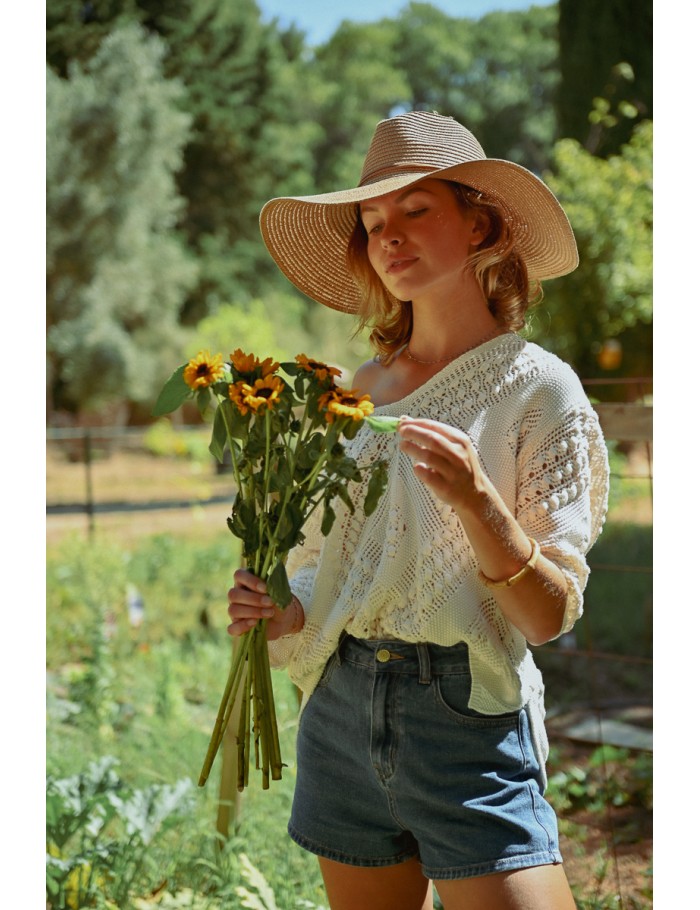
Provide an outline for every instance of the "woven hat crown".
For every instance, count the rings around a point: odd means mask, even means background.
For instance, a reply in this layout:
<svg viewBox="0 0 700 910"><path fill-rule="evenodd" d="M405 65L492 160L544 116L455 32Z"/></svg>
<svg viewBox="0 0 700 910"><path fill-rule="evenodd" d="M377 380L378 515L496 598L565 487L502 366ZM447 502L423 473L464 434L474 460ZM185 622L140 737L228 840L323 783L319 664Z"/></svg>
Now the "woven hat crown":
<svg viewBox="0 0 700 910"><path fill-rule="evenodd" d="M486 158L484 150L471 132L452 118L429 112L410 112L402 116L381 121L377 126L364 163L359 186L364 186L389 177L412 171L421 172L435 171L470 161L482 160Z"/></svg>

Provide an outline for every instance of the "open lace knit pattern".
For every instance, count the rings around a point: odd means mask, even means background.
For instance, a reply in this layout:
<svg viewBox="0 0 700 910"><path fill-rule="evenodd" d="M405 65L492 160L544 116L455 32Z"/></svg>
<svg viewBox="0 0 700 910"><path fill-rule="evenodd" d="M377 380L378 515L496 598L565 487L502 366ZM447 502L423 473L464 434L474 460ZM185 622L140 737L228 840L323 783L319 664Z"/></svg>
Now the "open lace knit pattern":
<svg viewBox="0 0 700 910"><path fill-rule="evenodd" d="M433 642L445 646L467 642L473 680L470 708L489 715L528 707L541 757L546 755L542 680L522 634L504 618L490 591L478 578L478 564L460 521L451 508L440 501L415 477L410 459L398 450L396 437L374 433L364 426L347 450L361 465L384 457L389 463L389 486L376 511L366 519L360 505L353 515L338 502L338 518L328 538L321 537L319 522L310 522L305 543L290 555L289 567L294 592L305 606L306 622L302 632L269 645L274 665L288 667L290 676L308 699L344 630L359 638ZM377 413L438 419L467 433L476 447L483 467L526 533L539 541L543 553L561 568L569 584L563 632L569 630L581 613L588 568L584 556L598 537L604 521L608 488L607 453L598 420L573 370L552 354L514 334L506 334L462 355L401 401L377 408ZM365 493L359 489L355 499L360 504Z"/></svg>

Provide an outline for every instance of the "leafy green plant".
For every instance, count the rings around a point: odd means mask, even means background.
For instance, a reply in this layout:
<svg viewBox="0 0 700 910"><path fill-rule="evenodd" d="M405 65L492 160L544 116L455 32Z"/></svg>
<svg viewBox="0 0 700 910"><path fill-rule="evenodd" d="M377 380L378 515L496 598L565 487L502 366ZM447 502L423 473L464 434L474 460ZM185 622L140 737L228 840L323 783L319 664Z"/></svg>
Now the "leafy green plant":
<svg viewBox="0 0 700 910"><path fill-rule="evenodd" d="M649 754L642 752L632 756L630 750L603 744L593 752L584 766L573 765L555 772L549 777L548 796L558 812L571 812L581 809L600 814L611 806L617 807L636 805L651 809L652 797L652 759Z"/></svg>
<svg viewBox="0 0 700 910"><path fill-rule="evenodd" d="M146 849L158 835L190 809L191 780L184 778L171 785L152 785L142 789L127 789L115 771L116 759L106 755L78 774L59 779L51 775L47 778L46 826L47 840L47 908L58 910L101 905L127 907L134 892L151 887L153 876L161 871L153 862L152 855Z"/></svg>
<svg viewBox="0 0 700 910"><path fill-rule="evenodd" d="M143 440L145 448L153 455L161 457L176 457L190 460L199 464L212 463L212 457L209 451L209 441L206 427L202 430L189 428L175 428L169 418L163 417L156 421L146 430Z"/></svg>

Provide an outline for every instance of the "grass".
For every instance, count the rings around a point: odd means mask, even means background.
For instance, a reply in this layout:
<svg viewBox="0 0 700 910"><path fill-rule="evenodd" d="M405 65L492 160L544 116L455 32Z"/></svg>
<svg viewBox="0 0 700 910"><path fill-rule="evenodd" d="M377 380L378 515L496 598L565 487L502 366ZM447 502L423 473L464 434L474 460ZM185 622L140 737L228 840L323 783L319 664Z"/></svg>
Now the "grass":
<svg viewBox="0 0 700 910"><path fill-rule="evenodd" d="M147 844L141 838L149 817L147 807L163 789L198 777L227 671L231 645L226 632L225 598L239 554L219 512L207 519L198 510L180 515L177 533L154 531L148 514L121 518L123 527L110 522L113 516L100 515L93 540L86 539L84 515L76 530L49 531L47 625L48 714L46 739L47 773L58 783L89 772L93 763L111 757L120 782L113 794L99 794L83 825L61 848L56 874L67 882L91 874L91 891L81 904L66 885L47 905L109 907L120 886L129 892L117 905L127 910L155 907L228 908L255 906L268 910L294 910L327 906L316 859L291 845L285 833L295 778L296 693L284 673L273 673L285 769L282 781L261 792L256 780L243 796L225 844L216 835L221 755L205 788L192 787L188 799L161 820ZM632 754L607 756L612 775L600 780L601 764L591 748L554 746L551 765L552 793L562 817L563 846L580 910L601 910L622 906L632 910L650 907L646 853L638 855L628 881L624 865L611 867L610 833L604 829L610 806L624 794L636 794L632 802L612 807L621 819L617 835L631 851L644 835L641 821L649 818L649 766ZM595 570L588 589L585 619L576 627L581 642L631 658L650 657L649 616L644 605L651 596L648 575L628 572L621 586L619 573ZM625 508L637 497L623 494L592 556L599 565L651 564L650 525L625 520ZM569 656L554 649L539 656L548 685L550 706L587 698L588 678ZM160 496L182 481L182 465L134 452L129 466L150 473ZM646 698L649 669L626 663L614 674L615 690L627 699ZM89 839L105 812L110 817L96 844ZM108 489L108 458L99 477L98 496ZM625 904L616 900L621 867ZM607 786L610 798L605 805L594 803ZM135 609L137 594L144 604L142 613ZM604 691L611 691L609 672ZM202 471L192 474L201 483Z"/></svg>

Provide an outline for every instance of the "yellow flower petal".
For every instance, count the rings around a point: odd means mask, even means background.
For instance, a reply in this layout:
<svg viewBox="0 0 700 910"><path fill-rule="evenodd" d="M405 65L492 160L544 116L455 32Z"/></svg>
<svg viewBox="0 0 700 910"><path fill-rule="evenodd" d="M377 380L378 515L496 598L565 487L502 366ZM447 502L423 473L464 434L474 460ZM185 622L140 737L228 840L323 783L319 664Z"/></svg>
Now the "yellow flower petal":
<svg viewBox="0 0 700 910"><path fill-rule="evenodd" d="M200 351L195 357L188 361L183 373L183 378L186 384L195 391L206 388L223 377L225 372L222 354L211 355L208 351Z"/></svg>

